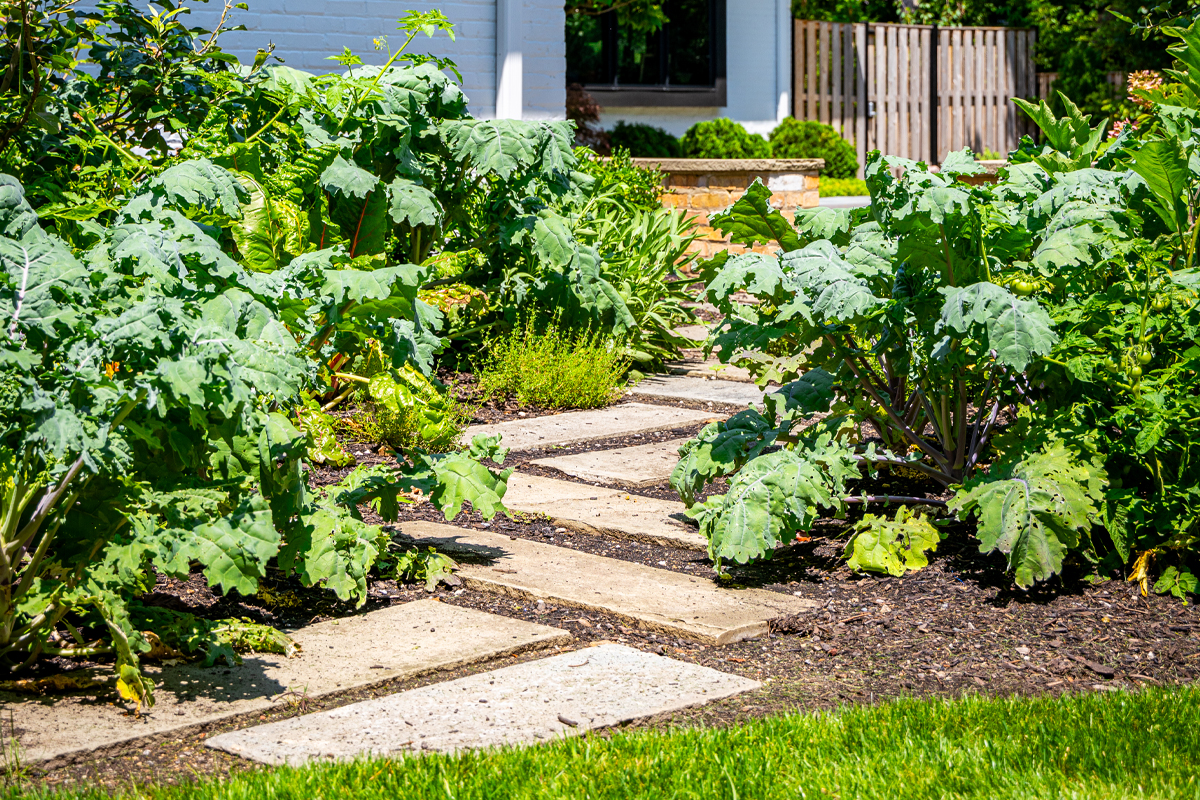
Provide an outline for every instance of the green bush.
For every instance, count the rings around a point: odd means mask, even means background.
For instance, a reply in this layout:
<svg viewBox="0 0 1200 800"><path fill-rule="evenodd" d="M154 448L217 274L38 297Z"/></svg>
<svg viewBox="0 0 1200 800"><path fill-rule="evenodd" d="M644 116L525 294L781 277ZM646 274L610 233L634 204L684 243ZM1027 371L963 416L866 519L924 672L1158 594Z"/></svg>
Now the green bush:
<svg viewBox="0 0 1200 800"><path fill-rule="evenodd" d="M771 155L775 158L820 158L825 160L825 166L821 178L855 178L859 166L853 145L841 137L831 126L815 121L801 121L788 116L770 134Z"/></svg>
<svg viewBox="0 0 1200 800"><path fill-rule="evenodd" d="M855 178L830 178L822 175L819 184L819 197L868 196L869 190L865 181Z"/></svg>
<svg viewBox="0 0 1200 800"><path fill-rule="evenodd" d="M590 189L592 196L610 195L626 208L648 211L657 211L661 209L659 196L662 191L662 174L659 170L635 166L631 160L631 152L627 149L620 147L614 149L611 157L606 159L598 157L591 150L582 147L576 149L575 153L579 160L577 170L593 177L597 181Z"/></svg>
<svg viewBox="0 0 1200 800"><path fill-rule="evenodd" d="M612 403L620 394L623 377L629 366L618 343L594 333L570 333L552 323L541 332L532 319L523 327L515 329L504 337L487 342L487 352L477 370L480 392L485 397L514 397L521 403L549 409L570 408L598 408Z"/></svg>
<svg viewBox="0 0 1200 800"><path fill-rule="evenodd" d="M697 122L685 134L680 141L680 146L683 157L720 159L729 158L771 158L770 145L762 136L748 133L742 125L726 118Z"/></svg>
<svg viewBox="0 0 1200 800"><path fill-rule="evenodd" d="M680 157L680 143L676 137L664 130L647 124L618 121L612 131L609 132L609 140L613 149L624 148L634 157L660 158Z"/></svg>

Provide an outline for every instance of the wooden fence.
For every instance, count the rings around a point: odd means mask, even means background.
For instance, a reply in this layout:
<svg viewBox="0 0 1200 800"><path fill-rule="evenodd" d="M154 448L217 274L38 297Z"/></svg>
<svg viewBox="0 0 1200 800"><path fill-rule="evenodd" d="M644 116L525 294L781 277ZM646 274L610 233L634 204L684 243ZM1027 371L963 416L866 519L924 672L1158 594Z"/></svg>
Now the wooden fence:
<svg viewBox="0 0 1200 800"><path fill-rule="evenodd" d="M1032 57L1036 33L1031 30L981 27L943 28L932 26L857 23L849 24L796 20L794 30L794 117L828 123L856 145L860 166L869 150L878 149L888 154L939 164L949 151L969 147L975 152L1007 153L1032 126L1011 101L1012 97L1035 98L1039 92Z"/></svg>

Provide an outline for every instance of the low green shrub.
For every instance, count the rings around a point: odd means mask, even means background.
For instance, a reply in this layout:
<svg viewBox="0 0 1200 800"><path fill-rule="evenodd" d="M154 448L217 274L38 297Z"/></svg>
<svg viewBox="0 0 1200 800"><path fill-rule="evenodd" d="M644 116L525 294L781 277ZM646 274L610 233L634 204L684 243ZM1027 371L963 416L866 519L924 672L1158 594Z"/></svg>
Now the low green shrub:
<svg viewBox="0 0 1200 800"><path fill-rule="evenodd" d="M685 134L680 141L681 154L686 158L706 158L713 159L736 158L771 158L771 145L760 135L748 133L742 125L726 118L697 122Z"/></svg>
<svg viewBox="0 0 1200 800"><path fill-rule="evenodd" d="M592 196L610 195L625 208L655 212L661 210L659 196L662 191L662 173L658 170L636 166L632 163L630 150L620 147L614 149L610 158L598 158L592 151L586 148L577 148L576 155L579 159L577 170L593 177L596 181L591 190Z"/></svg>
<svg viewBox="0 0 1200 800"><path fill-rule="evenodd" d="M831 126L812 120L801 121L788 116L770 134L771 155L775 158L820 158L825 160L825 166L821 178L854 178L859 167L853 145L840 136Z"/></svg>
<svg viewBox="0 0 1200 800"><path fill-rule="evenodd" d="M668 158L680 156L680 142L676 137L664 130L647 124L618 121L608 136L612 149L622 148L628 151L633 157Z"/></svg>
<svg viewBox="0 0 1200 800"><path fill-rule="evenodd" d="M855 178L827 178L822 174L819 185L819 196L824 197L853 196L869 196L869 190L865 181Z"/></svg>
<svg viewBox="0 0 1200 800"><path fill-rule="evenodd" d="M532 319L526 325L515 329L506 336L488 341L486 354L477 369L479 390L483 397L514 397L521 403L549 409L568 408L596 408L611 404L620 394L623 377L629 366L618 343L597 333L571 333L552 323L542 330Z"/></svg>

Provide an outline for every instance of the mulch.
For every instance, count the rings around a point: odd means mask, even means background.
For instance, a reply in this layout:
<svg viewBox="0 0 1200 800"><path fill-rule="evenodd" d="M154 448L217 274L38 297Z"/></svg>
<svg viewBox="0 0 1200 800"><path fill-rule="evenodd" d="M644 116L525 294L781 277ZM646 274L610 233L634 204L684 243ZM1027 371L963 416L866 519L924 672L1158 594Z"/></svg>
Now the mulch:
<svg viewBox="0 0 1200 800"><path fill-rule="evenodd" d="M198 573L185 582L161 579L146 601L213 617L238 616L287 628L425 598L560 627L573 633L580 647L601 640L614 641L762 681L761 689L699 708L633 724L634 728L732 724L776 712L817 710L902 697L951 697L974 693L997 696L1103 691L1194 682L1200 674L1200 617L1193 607L1168 596L1143 597L1138 587L1117 578L1094 582L1084 564L1069 562L1063 574L1026 592L1014 586L1000 556L982 556L969 526L961 526L940 546L927 568L901 578L855 575L846 568L842 552L853 513L845 520L821 520L805 539L779 549L770 561L730 568L733 584L795 594L821 603L816 609L777 621L766 638L713 647L635 629L608 615L441 585L434 593L382 579L371 582L368 604L359 612L319 588L305 589L295 580L269 574L258 597L215 596ZM29 770L32 785L112 787L182 781L258 768L250 762L203 748L203 738L225 729L219 726L201 734L174 737L48 771ZM718 581L704 553L567 531L543 519L522 515L488 521L466 511L449 524L477 527ZM332 707L496 667L493 663L337 695L296 707L284 702L261 722ZM635 437L617 437L584 445L511 454L508 465L564 479L570 476L528 464L535 458L693 436L699 425ZM937 488L883 474L855 488L871 493L888 484L887 493L937 495ZM428 502L402 507L402 520L446 521ZM316 484L335 482L347 471L320 469L312 476ZM677 500L667 483L633 493ZM362 450L362 461L383 460L377 453ZM542 657L532 652L504 664Z"/></svg>

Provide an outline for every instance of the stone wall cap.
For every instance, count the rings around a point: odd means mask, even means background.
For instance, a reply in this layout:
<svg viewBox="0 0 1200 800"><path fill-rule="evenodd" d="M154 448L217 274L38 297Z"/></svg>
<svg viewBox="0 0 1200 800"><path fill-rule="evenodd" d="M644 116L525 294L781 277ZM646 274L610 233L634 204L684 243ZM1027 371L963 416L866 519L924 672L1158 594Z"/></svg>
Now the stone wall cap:
<svg viewBox="0 0 1200 800"><path fill-rule="evenodd" d="M734 159L632 158L632 163L640 167L656 168L664 172L673 173L780 173L818 172L825 167L825 159Z"/></svg>

